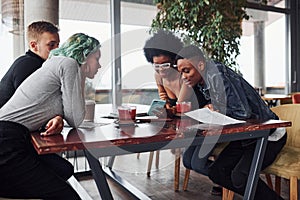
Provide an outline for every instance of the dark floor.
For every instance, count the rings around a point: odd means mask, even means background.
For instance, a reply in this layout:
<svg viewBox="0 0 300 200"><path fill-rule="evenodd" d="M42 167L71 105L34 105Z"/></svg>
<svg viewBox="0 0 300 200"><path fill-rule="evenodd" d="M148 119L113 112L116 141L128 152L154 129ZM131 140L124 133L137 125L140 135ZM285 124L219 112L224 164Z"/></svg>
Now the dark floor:
<svg viewBox="0 0 300 200"><path fill-rule="evenodd" d="M175 192L174 189L174 155L168 150L160 151L159 167L156 170L154 161L151 173L151 177L147 177L146 172L148 161L149 153L145 153L141 154L139 159L137 159L137 154L134 154L116 157L113 169L116 172L150 198L154 200L189 200L193 199L208 200L222 200L221 196L215 196L210 194L210 191L213 185L211 181L205 176L192 172L191 172L187 191L183 191L182 188L185 169L181 164L180 175L180 186L179 191ZM83 200L99 200L101 199L95 183L90 174L83 171L89 171L88 165L84 157L78 157L75 163L73 159L69 161L75 166L75 170L80 172L76 176L79 181L79 185L73 176L69 181L78 193L87 195L82 197ZM117 185L111 180L111 179L107 178L114 200L134 200L135 198ZM285 200L289 200L289 184L287 180L282 180L282 196ZM107 158L101 158L100 160L104 167L108 160ZM242 196L235 195L234 200L241 200ZM298 180L298 195L300 190L300 184ZM9 200L4 198L0 198L0 200Z"/></svg>
<svg viewBox="0 0 300 200"><path fill-rule="evenodd" d="M152 166L151 177L147 178L146 172L149 154L150 153L145 153L141 154L138 160L136 154L121 156L116 157L113 169L116 172L149 197L154 200L167 200L171 199L180 200L188 199L221 200L221 196L215 196L210 194L210 191L213 185L211 181L206 177L195 172L191 172L188 188L188 191L183 191L182 188L185 169L181 164L180 177L180 188L178 192L174 192L174 155L168 150L160 151L160 161L158 170L155 167L154 161ZM94 181L91 176L84 176L79 178L80 180L80 184L85 188L92 199L101 199L100 197ZM122 189L109 179L108 180L114 199L119 200L129 200L136 199ZM289 200L288 181L284 180L282 182L282 197ZM235 194L234 200L239 200L243 198ZM108 159L102 158L100 162L106 163ZM83 163L84 162L79 160L78 163Z"/></svg>

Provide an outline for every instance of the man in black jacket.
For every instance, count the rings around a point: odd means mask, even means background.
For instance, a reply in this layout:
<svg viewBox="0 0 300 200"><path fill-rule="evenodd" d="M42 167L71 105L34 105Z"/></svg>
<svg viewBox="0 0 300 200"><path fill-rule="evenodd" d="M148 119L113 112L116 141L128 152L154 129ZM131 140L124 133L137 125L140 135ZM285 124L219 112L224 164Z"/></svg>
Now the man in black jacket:
<svg viewBox="0 0 300 200"><path fill-rule="evenodd" d="M17 58L2 79L0 83L0 109L11 97L15 91L22 82L30 75L35 71L42 66L43 62L48 58L49 52L53 49L58 47L60 41L58 33L59 29L51 23L43 21L37 21L39 22L34 22L28 26L27 33L27 37L29 49L24 55Z"/></svg>
<svg viewBox="0 0 300 200"><path fill-rule="evenodd" d="M193 88L204 95L206 99L211 102L206 107L233 118L242 120L253 119L264 121L279 118L268 107L253 87L240 75L224 65L213 61L206 60L202 52L198 47L192 45L184 48L178 53L177 63L179 72L181 72L184 83ZM244 194L251 164L256 144L256 140L244 140L240 141L233 141L229 143L212 164L208 167L208 176L213 182L242 195ZM270 131L265 156L262 165L263 170L272 163L285 144L287 137L285 128L278 128ZM259 200L283 200L276 192L269 188L263 180L259 179L254 199ZM199 151L193 153L199 156ZM197 166L197 163L192 164Z"/></svg>

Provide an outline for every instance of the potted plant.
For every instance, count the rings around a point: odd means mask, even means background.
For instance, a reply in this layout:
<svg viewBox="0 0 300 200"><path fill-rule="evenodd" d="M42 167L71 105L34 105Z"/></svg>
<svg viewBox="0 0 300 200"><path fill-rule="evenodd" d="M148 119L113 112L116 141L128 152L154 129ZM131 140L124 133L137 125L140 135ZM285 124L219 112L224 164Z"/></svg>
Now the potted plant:
<svg viewBox="0 0 300 200"><path fill-rule="evenodd" d="M236 62L236 58L240 53L239 48L242 31L241 23L243 19L250 19L245 10L247 0L175 0L155 0L158 10L156 17L152 20L151 31L154 32L159 29L164 29L179 33L180 33L186 42L192 43L196 43L201 46L205 53L211 58L227 65L236 71L238 71L238 65Z"/></svg>

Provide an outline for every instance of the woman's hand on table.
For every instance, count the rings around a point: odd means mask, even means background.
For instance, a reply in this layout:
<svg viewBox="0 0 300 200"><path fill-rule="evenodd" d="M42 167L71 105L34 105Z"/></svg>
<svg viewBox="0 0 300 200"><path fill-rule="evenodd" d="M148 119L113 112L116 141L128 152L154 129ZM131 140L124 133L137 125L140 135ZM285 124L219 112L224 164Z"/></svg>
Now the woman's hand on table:
<svg viewBox="0 0 300 200"><path fill-rule="evenodd" d="M59 115L55 117L50 120L49 121L46 126L45 128L47 130L43 132L41 132L42 137L43 136L48 136L61 133L62 130L64 125L63 118Z"/></svg>

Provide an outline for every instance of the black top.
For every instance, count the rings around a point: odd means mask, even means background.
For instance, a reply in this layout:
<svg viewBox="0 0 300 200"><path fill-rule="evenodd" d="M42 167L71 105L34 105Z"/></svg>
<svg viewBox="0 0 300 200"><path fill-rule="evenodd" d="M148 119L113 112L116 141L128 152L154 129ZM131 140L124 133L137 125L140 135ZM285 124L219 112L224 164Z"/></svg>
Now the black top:
<svg viewBox="0 0 300 200"><path fill-rule="evenodd" d="M210 98L207 98L205 94L201 89L200 85L198 84L193 87L194 93L196 97L197 103L198 103L197 106L198 108L202 108L206 105L210 103L211 103Z"/></svg>
<svg viewBox="0 0 300 200"><path fill-rule="evenodd" d="M17 58L7 72L2 79L0 83L0 108L11 98L15 91L24 80L30 75L42 66L42 65L45 60L40 57L31 51L29 49L24 55Z"/></svg>

